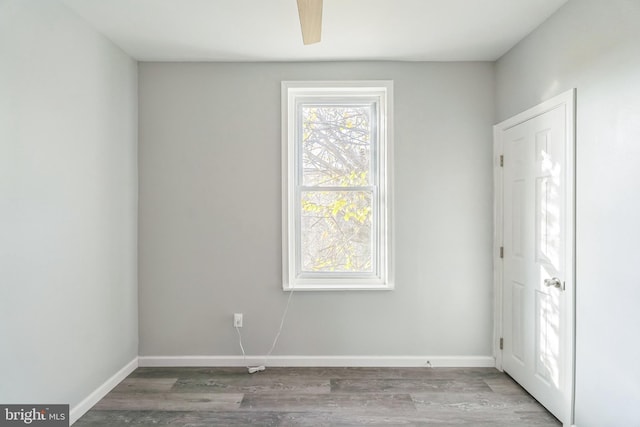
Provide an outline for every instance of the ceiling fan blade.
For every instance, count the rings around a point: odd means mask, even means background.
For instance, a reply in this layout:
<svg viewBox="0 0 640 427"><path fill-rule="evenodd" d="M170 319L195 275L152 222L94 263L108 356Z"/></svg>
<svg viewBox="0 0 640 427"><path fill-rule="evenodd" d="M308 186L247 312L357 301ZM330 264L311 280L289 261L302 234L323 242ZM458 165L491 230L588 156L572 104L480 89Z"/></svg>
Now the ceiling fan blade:
<svg viewBox="0 0 640 427"><path fill-rule="evenodd" d="M297 0L299 16L304 44L306 45L320 42L321 38L322 12L323 0Z"/></svg>

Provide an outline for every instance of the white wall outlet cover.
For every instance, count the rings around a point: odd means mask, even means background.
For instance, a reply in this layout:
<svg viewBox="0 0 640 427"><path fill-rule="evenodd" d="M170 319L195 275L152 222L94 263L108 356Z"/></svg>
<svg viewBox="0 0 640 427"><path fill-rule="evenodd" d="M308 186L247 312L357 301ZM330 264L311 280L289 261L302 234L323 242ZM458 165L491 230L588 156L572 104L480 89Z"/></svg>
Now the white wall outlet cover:
<svg viewBox="0 0 640 427"><path fill-rule="evenodd" d="M234 313L234 327L242 327L243 325L243 314L241 313Z"/></svg>

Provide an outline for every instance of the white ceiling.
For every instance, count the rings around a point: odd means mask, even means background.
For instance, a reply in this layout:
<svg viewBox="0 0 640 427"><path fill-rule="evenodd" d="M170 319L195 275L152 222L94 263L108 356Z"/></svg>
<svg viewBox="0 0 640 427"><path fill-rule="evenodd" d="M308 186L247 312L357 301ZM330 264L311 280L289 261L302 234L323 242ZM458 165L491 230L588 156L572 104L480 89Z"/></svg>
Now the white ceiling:
<svg viewBox="0 0 640 427"><path fill-rule="evenodd" d="M134 58L143 61L300 61L323 60L489 61L497 59L563 5L568 0L324 0L322 40L319 44L303 46L299 24L296 0L62 0L67 5Z"/></svg>

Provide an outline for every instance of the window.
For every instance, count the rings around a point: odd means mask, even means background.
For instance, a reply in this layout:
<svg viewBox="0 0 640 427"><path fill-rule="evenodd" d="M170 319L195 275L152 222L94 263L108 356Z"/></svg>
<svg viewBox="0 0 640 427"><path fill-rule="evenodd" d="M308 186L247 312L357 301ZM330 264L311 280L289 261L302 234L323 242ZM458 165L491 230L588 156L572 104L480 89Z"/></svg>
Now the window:
<svg viewBox="0 0 640 427"><path fill-rule="evenodd" d="M360 81L356 82L282 82L283 150L283 286L285 290L297 289L312 290L392 289L391 170L392 81Z"/></svg>

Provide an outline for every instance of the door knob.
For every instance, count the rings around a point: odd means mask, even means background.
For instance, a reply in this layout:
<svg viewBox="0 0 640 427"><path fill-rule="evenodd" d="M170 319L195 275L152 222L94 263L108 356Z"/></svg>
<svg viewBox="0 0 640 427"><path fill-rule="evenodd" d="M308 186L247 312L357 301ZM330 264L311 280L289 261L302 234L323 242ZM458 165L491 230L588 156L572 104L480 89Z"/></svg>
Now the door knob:
<svg viewBox="0 0 640 427"><path fill-rule="evenodd" d="M554 287L558 289L564 290L564 285L562 281L558 278L554 277L549 279L545 279L544 282L545 286L550 287Z"/></svg>

